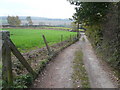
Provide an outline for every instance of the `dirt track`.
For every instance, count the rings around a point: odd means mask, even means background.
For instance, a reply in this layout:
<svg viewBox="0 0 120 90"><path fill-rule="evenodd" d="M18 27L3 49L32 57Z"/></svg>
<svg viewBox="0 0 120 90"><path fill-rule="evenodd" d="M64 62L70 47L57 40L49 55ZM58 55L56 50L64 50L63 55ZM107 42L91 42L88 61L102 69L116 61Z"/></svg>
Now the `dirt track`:
<svg viewBox="0 0 120 90"><path fill-rule="evenodd" d="M72 88L72 81L71 76L73 71L72 66L72 62L74 58L74 54L77 49L79 49L79 45L78 43L80 42L76 42L76 43L72 45L64 50L51 62L50 63L47 67L43 73L44 73L44 75L40 75L34 84L34 87L41 88Z"/></svg>
<svg viewBox="0 0 120 90"><path fill-rule="evenodd" d="M87 70L90 82L91 88L114 88L116 87L113 82L112 82L108 73L108 72L105 71L103 66L101 62L100 64L100 61L95 54L90 43L85 35L82 35L80 45L82 49L84 56L84 62L86 69ZM85 40L83 43L82 38L86 39Z"/></svg>
<svg viewBox="0 0 120 90"><path fill-rule="evenodd" d="M102 67L92 49L90 42L89 42L84 34L82 34L81 40L72 45L67 48L60 53L55 59L56 60L51 61L47 66L45 70L39 76L35 81L33 87L36 88L73 88L72 82L72 78L71 78L73 71L72 67L74 58L74 52L81 48L83 52L84 56L84 61L86 70L87 70L90 81L91 88L113 88L115 87L112 81L111 81L107 72L102 69L105 67ZM83 36L85 39L85 41L82 40Z"/></svg>

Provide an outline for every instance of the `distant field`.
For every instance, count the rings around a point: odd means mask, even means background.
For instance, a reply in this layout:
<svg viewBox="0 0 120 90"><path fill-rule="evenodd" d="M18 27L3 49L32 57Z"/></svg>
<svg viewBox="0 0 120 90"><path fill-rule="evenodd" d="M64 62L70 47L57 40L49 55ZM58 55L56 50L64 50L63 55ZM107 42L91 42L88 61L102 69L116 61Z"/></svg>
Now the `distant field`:
<svg viewBox="0 0 120 90"><path fill-rule="evenodd" d="M59 29L63 29L68 30L71 28L63 27L46 27L49 28Z"/></svg>
<svg viewBox="0 0 120 90"><path fill-rule="evenodd" d="M79 29L79 31L86 31L83 29Z"/></svg>
<svg viewBox="0 0 120 90"><path fill-rule="evenodd" d="M13 41L19 50L34 49L32 48L40 47L38 48L45 46L42 36L44 34L47 40L49 45L50 45L60 42L61 35L63 35L63 40L65 40L69 38L71 34L72 35L74 35L77 33L73 32L64 31L54 30L42 30L26 29L4 29L10 31L11 35L11 37L12 41Z"/></svg>

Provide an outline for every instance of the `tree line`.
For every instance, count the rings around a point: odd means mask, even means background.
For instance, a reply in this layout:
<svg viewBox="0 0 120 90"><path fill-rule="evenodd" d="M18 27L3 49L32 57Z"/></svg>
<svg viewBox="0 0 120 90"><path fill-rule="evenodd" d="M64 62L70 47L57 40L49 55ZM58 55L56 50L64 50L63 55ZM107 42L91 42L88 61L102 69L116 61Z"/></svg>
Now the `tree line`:
<svg viewBox="0 0 120 90"><path fill-rule="evenodd" d="M114 3L104 2L80 2L80 0L69 0L70 3L75 5L78 7L75 8L76 12L72 17L73 17L73 20L75 20L75 23L83 24L88 25L90 26L94 24L95 25L101 24L103 21L104 23L105 17L110 9L111 4L112 4Z"/></svg>
<svg viewBox="0 0 120 90"><path fill-rule="evenodd" d="M20 26L21 25L21 21L19 17L17 16L8 16L7 19L8 24L12 26ZM32 20L30 16L27 16L26 18L28 27L29 25L33 25L33 24Z"/></svg>
<svg viewBox="0 0 120 90"><path fill-rule="evenodd" d="M77 6L75 9L76 11L73 15L73 19L75 23L84 25L87 29L86 34L91 42L93 47L94 47L97 52L102 58L104 60L107 62L117 70L120 70L120 25L119 27L120 20L119 15L120 17L120 2L80 2L80 0L68 0L70 3Z"/></svg>

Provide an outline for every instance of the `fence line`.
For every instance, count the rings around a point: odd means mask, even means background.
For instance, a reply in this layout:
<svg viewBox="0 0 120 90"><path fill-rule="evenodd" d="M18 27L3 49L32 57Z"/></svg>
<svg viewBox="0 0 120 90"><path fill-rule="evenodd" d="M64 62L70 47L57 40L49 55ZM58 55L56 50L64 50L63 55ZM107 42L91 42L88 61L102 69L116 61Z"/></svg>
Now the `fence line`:
<svg viewBox="0 0 120 90"><path fill-rule="evenodd" d="M61 35L61 43L63 40L63 35Z"/></svg>
<svg viewBox="0 0 120 90"><path fill-rule="evenodd" d="M9 37L10 37L10 35L9 31L1 31L0 33L2 33L3 46L2 47L2 63L3 61L2 70L2 75L3 83L4 81L7 85L8 88L9 87L13 86L13 82L12 67L11 56L11 52L15 55L22 64L27 70L27 71L33 75L34 76L36 76L37 75L35 71L33 71L33 69L31 67L22 55L15 46L14 44ZM2 86L5 87L6 87L6 86Z"/></svg>
<svg viewBox="0 0 120 90"><path fill-rule="evenodd" d="M47 43L46 39L44 35L42 35L44 42L48 51L49 56L51 53L51 51Z"/></svg>
<svg viewBox="0 0 120 90"><path fill-rule="evenodd" d="M29 73L35 77L36 77L37 74L28 63L16 47L10 38L10 32L8 31L0 31L0 33L2 36L3 45L2 46L2 64L3 62L2 69L2 78L3 82L4 82L8 85L2 87L12 87L13 85L13 79L12 68L11 53L12 52L18 59L21 63L26 69ZM44 35L42 35L43 39L47 49L49 55L51 55L52 51L51 51L46 39ZM73 37L70 35L70 41L72 41L72 38L74 39L73 40L75 40L74 38L78 37L76 35ZM61 35L61 43L63 40L63 35Z"/></svg>

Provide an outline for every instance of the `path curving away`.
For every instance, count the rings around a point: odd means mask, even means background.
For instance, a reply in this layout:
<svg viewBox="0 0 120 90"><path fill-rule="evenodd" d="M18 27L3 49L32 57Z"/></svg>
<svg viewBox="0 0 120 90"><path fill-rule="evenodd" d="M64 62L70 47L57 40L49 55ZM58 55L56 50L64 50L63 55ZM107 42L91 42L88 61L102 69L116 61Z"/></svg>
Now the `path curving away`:
<svg viewBox="0 0 120 90"><path fill-rule="evenodd" d="M102 66L99 60L95 54L92 47L90 42L88 40L86 36L87 35L82 34L82 36L80 40L80 45L82 49L83 53L84 57L83 55L84 58L84 62L86 69L88 73L90 84L92 89L93 88L114 88L116 87L112 81L111 80L109 76L108 72L105 71L103 65ZM86 39L85 40L83 43L82 38Z"/></svg>
<svg viewBox="0 0 120 90"><path fill-rule="evenodd" d="M73 84L72 77L71 77L73 73L72 64L73 66L74 55L77 50L81 48L83 52L84 61L85 67L87 71L90 82L91 88L113 88L115 87L114 83L110 80L108 73L105 71L104 70L102 66L99 61L99 60L94 53L92 47L90 43L84 34L82 34L81 39L79 41L65 49L60 53L59 54L56 58L49 63L43 72L39 76L35 81L33 86L31 87L38 88L73 88ZM85 41L82 39L83 37L85 40Z"/></svg>

